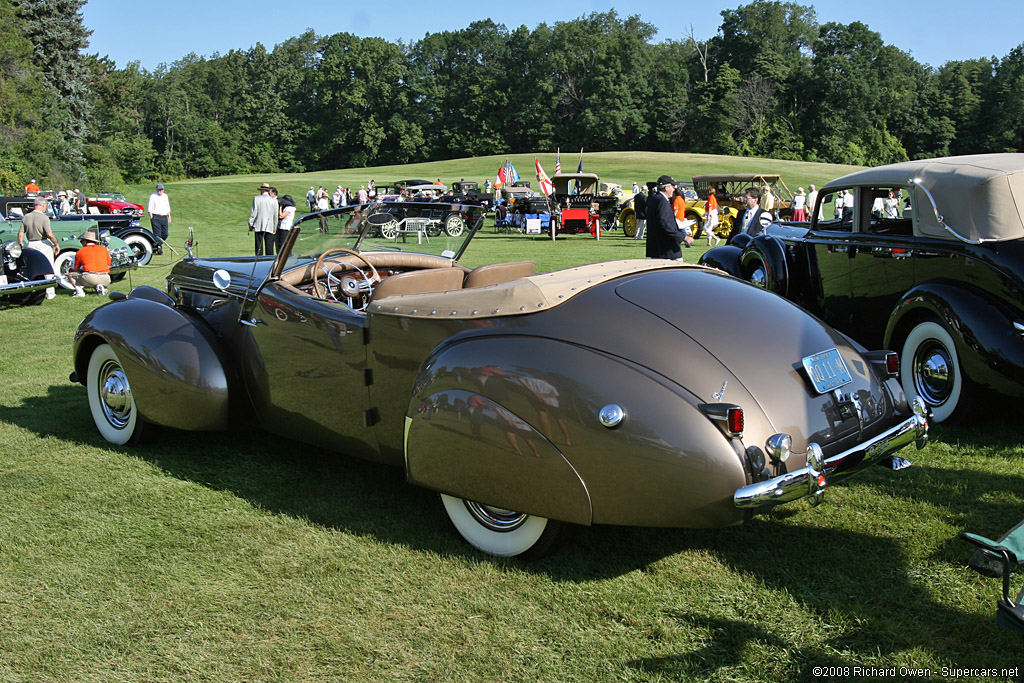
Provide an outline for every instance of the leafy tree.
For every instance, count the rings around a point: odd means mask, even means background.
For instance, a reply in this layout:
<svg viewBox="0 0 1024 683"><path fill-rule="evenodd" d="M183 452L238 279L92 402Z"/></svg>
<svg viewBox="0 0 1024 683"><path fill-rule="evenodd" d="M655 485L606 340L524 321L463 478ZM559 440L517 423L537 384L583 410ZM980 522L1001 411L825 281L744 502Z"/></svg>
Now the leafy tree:
<svg viewBox="0 0 1024 683"><path fill-rule="evenodd" d="M88 72L82 52L88 45L88 36L92 33L84 28L80 10L86 0L14 0L21 26L33 47L33 61L42 74L42 81L46 94L44 115L47 120L54 122L68 143L60 146L64 161L74 170L82 161L81 147L88 133L90 117Z"/></svg>

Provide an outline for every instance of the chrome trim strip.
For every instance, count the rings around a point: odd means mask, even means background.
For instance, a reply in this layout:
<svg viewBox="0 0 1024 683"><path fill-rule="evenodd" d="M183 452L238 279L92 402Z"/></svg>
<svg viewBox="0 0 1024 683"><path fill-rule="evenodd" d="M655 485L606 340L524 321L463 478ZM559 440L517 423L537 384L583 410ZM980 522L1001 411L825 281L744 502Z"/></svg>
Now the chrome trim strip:
<svg viewBox="0 0 1024 683"><path fill-rule="evenodd" d="M830 484L841 481L912 443L918 442L920 447L927 438L928 422L924 416L915 414L899 424L859 445L826 459L824 471L826 483ZM733 499L737 508L756 508L769 507L812 495L820 486L817 481L817 475L809 466L804 468L775 477L769 480L746 485L736 490Z"/></svg>
<svg viewBox="0 0 1024 683"><path fill-rule="evenodd" d="M12 294L33 292L42 289L59 286L59 278L56 275L42 279L23 281L14 281L4 285L0 285L0 296L6 296Z"/></svg>

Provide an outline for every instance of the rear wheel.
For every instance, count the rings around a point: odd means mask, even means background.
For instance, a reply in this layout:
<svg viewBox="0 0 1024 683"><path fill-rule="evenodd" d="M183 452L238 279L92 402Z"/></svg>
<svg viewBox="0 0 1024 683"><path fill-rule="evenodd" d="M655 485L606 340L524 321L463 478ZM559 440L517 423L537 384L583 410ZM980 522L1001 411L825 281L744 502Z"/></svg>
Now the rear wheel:
<svg viewBox="0 0 1024 683"><path fill-rule="evenodd" d="M125 372L115 352L109 344L103 343L95 349L89 359L86 388L88 396L90 409L94 422L103 438L116 445L135 445L141 440L146 422L139 416Z"/></svg>
<svg viewBox="0 0 1024 683"><path fill-rule="evenodd" d="M460 214L450 214L445 220L445 231L448 236L453 237L458 237L463 234L465 227L465 221Z"/></svg>
<svg viewBox="0 0 1024 683"><path fill-rule="evenodd" d="M626 212L623 212L620 219L624 235L630 238L635 238L637 231L637 223L636 216L634 211L630 211Z"/></svg>
<svg viewBox="0 0 1024 683"><path fill-rule="evenodd" d="M452 523L464 540L483 552L496 556L515 557L524 560L538 559L555 551L564 534L566 525L560 522L442 494L441 500Z"/></svg>
<svg viewBox="0 0 1024 683"><path fill-rule="evenodd" d="M913 328L904 342L901 357L901 382L908 399L919 395L930 408L934 422L957 421L965 416L967 404L967 389L957 351L953 339L944 326L937 322L929 320L920 323Z"/></svg>

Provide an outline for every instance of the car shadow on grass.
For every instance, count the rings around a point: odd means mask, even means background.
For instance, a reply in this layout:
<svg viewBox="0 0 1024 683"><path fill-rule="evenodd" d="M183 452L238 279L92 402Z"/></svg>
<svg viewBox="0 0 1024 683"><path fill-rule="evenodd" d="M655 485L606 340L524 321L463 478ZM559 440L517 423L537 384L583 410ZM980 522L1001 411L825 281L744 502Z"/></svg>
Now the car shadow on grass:
<svg viewBox="0 0 1024 683"><path fill-rule="evenodd" d="M106 445L96 432L80 385L51 386L45 396L29 398L14 406L0 406L0 419L31 431L38 435L110 450L147 461L169 475L241 497L261 509L298 518L323 527L423 551L545 575L555 582L582 583L612 579L638 571L660 581L679 581L681 595L722 590L721 597L694 610L688 602L664 605L663 615L688 631L708 631L712 639L700 648L663 657L632 660L623 666L664 674L709 676L722 666L740 665L744 645L776 647L796 678L806 677L807 667L893 660L906 651L919 650L943 661L980 666L1010 666L1020 640L997 628L993 619L961 611L936 601L903 544L892 538L827 526L827 518L802 525L800 515L818 515L797 504L733 528L688 530L597 526L577 529L574 540L557 555L531 564L484 556L463 543L451 529L435 493L407 484L402 470L303 445L252 428L206 434L160 429L151 443L127 449ZM978 505L977 492L1019 485L1019 478L975 471L947 472L914 478L911 471L866 476L862 482L892 496L908 495L945 511L964 528L988 532L984 519L1012 518L1013 500ZM762 606L741 588L721 589L714 580L720 564L731 582L742 577L763 599L766 595L797 606L800 614L790 636L784 628L769 633L762 624L794 625L785 615L786 605ZM968 547L955 547L952 540L933 557L932 576L945 570L967 573ZM800 635L808 620L823 633L838 633L833 637ZM988 603L996 586L978 586ZM708 657L722 649L735 655ZM684 571L694 557L697 571Z"/></svg>

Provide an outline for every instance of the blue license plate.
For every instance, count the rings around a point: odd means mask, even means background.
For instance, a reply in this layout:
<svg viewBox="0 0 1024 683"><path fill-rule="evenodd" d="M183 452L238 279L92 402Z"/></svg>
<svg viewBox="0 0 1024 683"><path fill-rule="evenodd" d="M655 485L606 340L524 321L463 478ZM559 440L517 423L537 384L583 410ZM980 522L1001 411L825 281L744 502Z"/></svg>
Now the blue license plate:
<svg viewBox="0 0 1024 683"><path fill-rule="evenodd" d="M801 361L816 391L820 394L826 393L851 382L852 378L846 365L837 349L835 348L806 357Z"/></svg>

